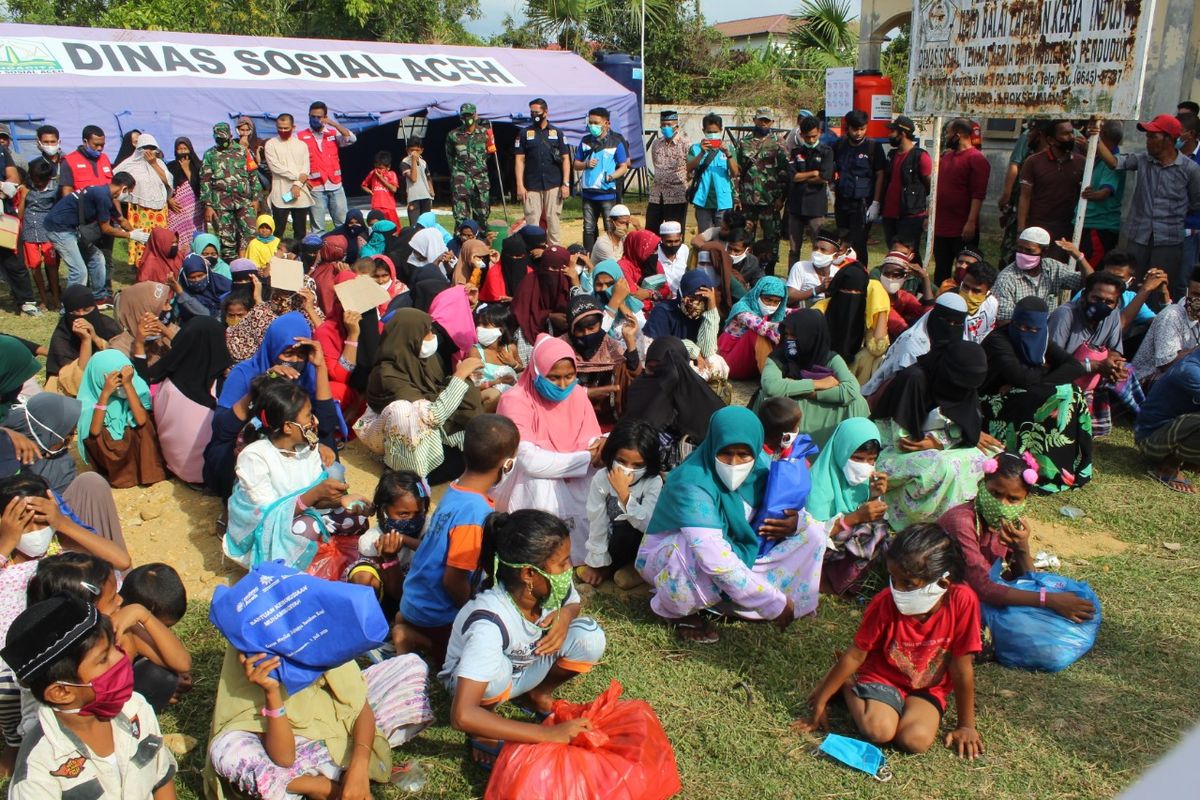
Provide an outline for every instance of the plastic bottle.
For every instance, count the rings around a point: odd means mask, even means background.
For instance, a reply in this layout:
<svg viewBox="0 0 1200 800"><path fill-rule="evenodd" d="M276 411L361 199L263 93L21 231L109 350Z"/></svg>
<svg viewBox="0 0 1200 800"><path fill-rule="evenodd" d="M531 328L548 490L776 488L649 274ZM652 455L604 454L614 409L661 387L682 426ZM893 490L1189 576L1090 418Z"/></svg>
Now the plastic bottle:
<svg viewBox="0 0 1200 800"><path fill-rule="evenodd" d="M400 790L411 793L419 792L425 787L427 780L426 772L418 761L413 760L401 763L393 768L391 784Z"/></svg>
<svg viewBox="0 0 1200 800"><path fill-rule="evenodd" d="M326 470L329 477L340 482L345 482L345 476L346 472L345 467L340 461L334 461Z"/></svg>

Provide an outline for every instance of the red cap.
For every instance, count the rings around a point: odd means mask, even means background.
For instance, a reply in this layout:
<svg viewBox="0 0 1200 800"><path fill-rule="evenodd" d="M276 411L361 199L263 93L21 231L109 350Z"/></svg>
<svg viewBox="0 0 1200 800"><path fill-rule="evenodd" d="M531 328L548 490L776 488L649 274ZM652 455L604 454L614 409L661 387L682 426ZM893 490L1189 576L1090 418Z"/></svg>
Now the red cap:
<svg viewBox="0 0 1200 800"><path fill-rule="evenodd" d="M1138 130L1145 132L1152 132L1165 134L1172 138L1178 138L1182 133L1182 125L1177 118L1168 114L1160 114L1148 123L1139 123L1137 126Z"/></svg>

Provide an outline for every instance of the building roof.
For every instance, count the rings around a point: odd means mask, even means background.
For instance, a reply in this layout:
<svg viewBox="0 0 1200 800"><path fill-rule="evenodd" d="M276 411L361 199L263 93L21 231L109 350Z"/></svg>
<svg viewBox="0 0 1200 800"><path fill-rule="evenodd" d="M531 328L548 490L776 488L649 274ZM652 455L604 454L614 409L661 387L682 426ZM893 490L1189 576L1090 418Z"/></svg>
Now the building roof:
<svg viewBox="0 0 1200 800"><path fill-rule="evenodd" d="M712 25L714 29L729 38L739 38L771 33L786 35L790 30L794 22L798 17L787 14L774 14L716 23Z"/></svg>

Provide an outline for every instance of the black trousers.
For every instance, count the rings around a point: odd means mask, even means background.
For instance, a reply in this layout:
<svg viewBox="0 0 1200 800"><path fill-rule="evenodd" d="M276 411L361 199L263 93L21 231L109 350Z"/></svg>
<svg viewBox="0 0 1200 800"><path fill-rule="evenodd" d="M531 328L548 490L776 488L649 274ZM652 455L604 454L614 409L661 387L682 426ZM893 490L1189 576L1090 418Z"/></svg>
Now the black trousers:
<svg viewBox="0 0 1200 800"><path fill-rule="evenodd" d="M870 226L866 221L866 212L869 204L866 199L836 199L835 204L835 222L838 227L848 229L850 233L850 242L857 256L857 260L864 268L869 270L868 237Z"/></svg>
<svg viewBox="0 0 1200 800"><path fill-rule="evenodd" d="M948 278L952 276L957 255L966 248L978 251L979 243L978 232L975 237L966 240L963 236L951 237L943 237L935 236L933 251L935 267L932 284L935 288Z"/></svg>
<svg viewBox="0 0 1200 800"><path fill-rule="evenodd" d="M284 230L290 215L292 226L292 237L298 240L302 239L306 236L309 208L277 208L272 206L271 210L275 228L275 235L281 239L284 238Z"/></svg>
<svg viewBox="0 0 1200 800"><path fill-rule="evenodd" d="M904 240L912 246L916 255L914 260L919 264L923 256L922 242L926 217L920 217L906 217L894 219L883 218L882 223L886 240L885 244L890 250L891 244L897 238Z"/></svg>
<svg viewBox="0 0 1200 800"><path fill-rule="evenodd" d="M609 541L609 554L612 560L611 569L617 570L634 562L643 537L643 533L624 520L612 523Z"/></svg>
<svg viewBox="0 0 1200 800"><path fill-rule="evenodd" d="M666 204L658 203L651 203L647 205L646 214L646 229L658 235L660 225L665 221L674 221L679 222L681 226L685 226L687 211L687 202Z"/></svg>
<svg viewBox="0 0 1200 800"><path fill-rule="evenodd" d="M4 249L0 251L0 268L9 287L15 301L18 305L28 302L34 302L33 289L29 271L24 264L23 259L15 251ZM57 309L49 309L53 312ZM22 246L18 242L18 247Z"/></svg>

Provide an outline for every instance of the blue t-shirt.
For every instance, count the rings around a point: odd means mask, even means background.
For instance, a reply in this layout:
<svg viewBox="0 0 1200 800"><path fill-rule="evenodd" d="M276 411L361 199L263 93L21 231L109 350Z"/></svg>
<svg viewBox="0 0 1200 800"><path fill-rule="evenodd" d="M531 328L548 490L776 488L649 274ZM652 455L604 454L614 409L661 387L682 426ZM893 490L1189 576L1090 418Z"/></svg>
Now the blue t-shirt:
<svg viewBox="0 0 1200 800"><path fill-rule="evenodd" d="M595 167L585 167L580 178L581 193L584 199L596 201L617 200L616 184L615 180L606 180L606 176L611 176L628 158L627 151L624 143L612 134L599 140L590 135L584 137L575 154L576 160L586 163L593 159L597 162Z"/></svg>
<svg viewBox="0 0 1200 800"><path fill-rule="evenodd" d="M1200 412L1200 351L1190 355L1174 366L1154 383L1148 396L1141 406L1135 424L1135 440L1140 441L1162 426L1185 414Z"/></svg>
<svg viewBox="0 0 1200 800"><path fill-rule="evenodd" d="M437 627L451 624L459 609L444 587L443 579L447 566L473 572L477 570L484 521L493 510L493 503L484 495L452 483L429 521L427 529L413 558L404 583L400 609L405 621L423 627Z"/></svg>
<svg viewBox="0 0 1200 800"><path fill-rule="evenodd" d="M60 199L47 214L44 222L46 230L53 232L64 232L75 231L80 227L79 203L82 195L84 223L109 222L113 209L113 200L108 184L89 187L81 192L74 192Z"/></svg>
<svg viewBox="0 0 1200 800"><path fill-rule="evenodd" d="M732 183L729 170L729 160L723 151L718 150L699 180L692 204L701 208L715 208L719 210L731 209L733 205L733 196ZM701 144L694 144L689 148L688 159L693 159L702 152ZM710 201L710 192L715 198L715 206ZM704 163L704 158L697 166Z"/></svg>

